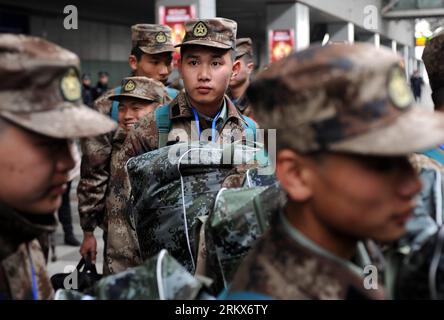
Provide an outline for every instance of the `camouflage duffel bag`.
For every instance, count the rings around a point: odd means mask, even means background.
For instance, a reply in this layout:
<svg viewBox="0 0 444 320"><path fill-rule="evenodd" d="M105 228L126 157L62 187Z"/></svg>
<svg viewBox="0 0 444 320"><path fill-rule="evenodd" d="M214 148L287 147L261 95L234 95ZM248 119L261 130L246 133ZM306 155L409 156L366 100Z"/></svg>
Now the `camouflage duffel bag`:
<svg viewBox="0 0 444 320"><path fill-rule="evenodd" d="M89 300L93 299L102 300L200 300L215 299L207 293L205 282L197 278L192 275L172 257L168 254L166 250L162 250L159 254L147 260L141 265L116 274L105 277L95 285L94 289L91 295L86 295L70 290L57 290L55 297L56 300Z"/></svg>
<svg viewBox="0 0 444 320"><path fill-rule="evenodd" d="M127 169L132 191L132 201L130 213L134 222L142 257L146 259L157 254L160 250L165 249L194 275L196 268L200 229L202 223L200 217L207 216L214 207L214 199L228 177L236 172L236 163L241 162L241 158L247 162L254 158L255 149L246 146L231 144L222 148L219 144L198 142L183 143L165 147L130 159L127 164Z"/></svg>
<svg viewBox="0 0 444 320"><path fill-rule="evenodd" d="M213 293L217 293L230 283L238 266L257 240L264 232L268 228L270 219L270 213L275 211L284 204L285 198L277 183L267 187L262 187L231 189L224 189L219 192L213 212L209 216L205 224L206 262L206 275L214 280L213 288Z"/></svg>

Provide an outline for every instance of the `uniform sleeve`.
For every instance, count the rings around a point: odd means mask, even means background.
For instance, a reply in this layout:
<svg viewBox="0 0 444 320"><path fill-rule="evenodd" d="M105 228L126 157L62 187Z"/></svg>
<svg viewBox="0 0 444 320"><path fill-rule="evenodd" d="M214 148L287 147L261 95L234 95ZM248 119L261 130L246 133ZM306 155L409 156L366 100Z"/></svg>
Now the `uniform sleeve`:
<svg viewBox="0 0 444 320"><path fill-rule="evenodd" d="M108 133L102 135L81 139L81 147L82 155L80 171L80 179L77 191L79 202L79 208L80 222L81 226L84 231L93 231L102 222L105 212L105 199L110 172L110 164L112 149L112 141L114 133ZM112 103L107 98L107 93L95 103L94 108L102 113L110 112Z"/></svg>

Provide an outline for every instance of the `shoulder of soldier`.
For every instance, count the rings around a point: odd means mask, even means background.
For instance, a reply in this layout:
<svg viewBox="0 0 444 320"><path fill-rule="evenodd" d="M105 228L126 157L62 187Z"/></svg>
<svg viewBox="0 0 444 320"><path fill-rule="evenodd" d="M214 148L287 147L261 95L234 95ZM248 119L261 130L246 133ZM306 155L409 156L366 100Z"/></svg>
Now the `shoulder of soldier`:
<svg viewBox="0 0 444 320"><path fill-rule="evenodd" d="M443 175L444 173L444 166L443 166L435 160L423 154L414 153L409 156L409 160L412 165L414 168L418 173L423 169L430 169L439 170Z"/></svg>
<svg viewBox="0 0 444 320"><path fill-rule="evenodd" d="M128 134L125 144L131 144L130 146L126 145L125 148L129 147L134 150L135 154L141 154L158 148L158 130L156 122L156 111L154 111L142 117L134 127Z"/></svg>
<svg viewBox="0 0 444 320"><path fill-rule="evenodd" d="M114 88L107 91L102 95L94 101L94 103L93 108L99 112L103 114L109 115L111 113L112 105L113 101L112 101L108 98L115 93L116 88Z"/></svg>

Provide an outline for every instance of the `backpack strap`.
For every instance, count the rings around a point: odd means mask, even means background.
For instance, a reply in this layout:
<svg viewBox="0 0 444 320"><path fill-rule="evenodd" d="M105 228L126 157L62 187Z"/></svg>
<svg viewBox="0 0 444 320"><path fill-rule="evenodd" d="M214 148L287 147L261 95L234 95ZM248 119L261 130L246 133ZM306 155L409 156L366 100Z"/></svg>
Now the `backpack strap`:
<svg viewBox="0 0 444 320"><path fill-rule="evenodd" d="M164 105L159 107L155 110L156 126L158 130L158 148L161 148L167 145L168 140L168 136L171 126L171 121L169 115L169 105Z"/></svg>
<svg viewBox="0 0 444 320"><path fill-rule="evenodd" d="M256 129L257 131L256 123L250 118L244 115L241 115L243 119L244 119L247 124L247 128L252 130L254 134L255 137L256 135Z"/></svg>
<svg viewBox="0 0 444 320"><path fill-rule="evenodd" d="M115 100L112 102L111 117L114 121L118 122L118 109L119 101ZM114 93L115 95L119 95L121 92L121 86L117 87L116 86Z"/></svg>
<svg viewBox="0 0 444 320"><path fill-rule="evenodd" d="M252 130L253 136L253 142L256 142L256 133L257 129L256 124L252 119L242 114L241 115L242 117L246 123L246 125L245 129L249 129L247 131L247 137L249 137Z"/></svg>
<svg viewBox="0 0 444 320"><path fill-rule="evenodd" d="M173 88L167 87L166 86L166 90L169 97L173 100L176 98L179 93L179 91Z"/></svg>

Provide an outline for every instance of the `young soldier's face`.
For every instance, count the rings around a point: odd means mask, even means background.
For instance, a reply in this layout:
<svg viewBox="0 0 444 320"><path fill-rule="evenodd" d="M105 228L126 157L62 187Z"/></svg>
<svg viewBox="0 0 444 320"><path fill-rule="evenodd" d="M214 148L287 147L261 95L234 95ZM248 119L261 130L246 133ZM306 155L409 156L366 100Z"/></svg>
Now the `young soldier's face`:
<svg viewBox="0 0 444 320"><path fill-rule="evenodd" d="M194 46L190 45L182 53L181 61L179 67L184 84L185 89L192 104L199 107L203 108L221 103L233 72L237 74L239 67L239 63L233 64L230 50L223 50L215 48L203 46Z"/></svg>
<svg viewBox="0 0 444 320"><path fill-rule="evenodd" d="M157 80L165 84L167 82L168 78L172 71L172 52L163 52L165 53L153 54L143 54L138 62L133 55L134 59L130 58L129 62L135 76L143 76Z"/></svg>
<svg viewBox="0 0 444 320"><path fill-rule="evenodd" d="M156 102L152 102L138 99L126 98L121 98L118 108L118 120L119 126L123 128L128 132L139 120L142 117L153 111L159 104Z"/></svg>
<svg viewBox="0 0 444 320"><path fill-rule="evenodd" d="M305 203L313 223L318 230L326 230L340 236L355 239L370 238L379 241L392 241L398 239L405 231L405 226L415 206L414 196L421 190L420 180L406 157L369 157L340 154L326 154L319 160L307 159L291 161L293 151L284 151L288 160L282 160L282 154L278 155L277 175L283 186L295 202Z"/></svg>
<svg viewBox="0 0 444 320"><path fill-rule="evenodd" d="M240 67L239 70L238 74L231 79L229 85L231 87L236 87L241 85L248 81L253 70L254 66L252 62L248 63L243 56L242 58L238 59Z"/></svg>
<svg viewBox="0 0 444 320"><path fill-rule="evenodd" d="M25 130L13 125L7 125L0 133L0 201L19 211L34 214L52 214L60 207L63 193L67 190L68 174L69 170L73 168L75 164L71 154L73 142L65 139L54 139Z"/></svg>

